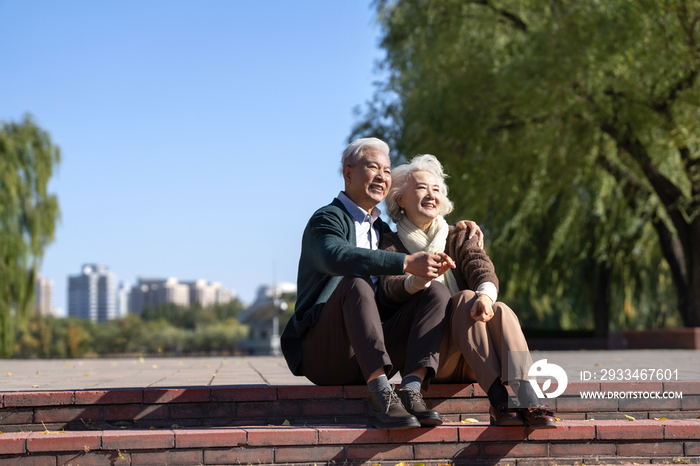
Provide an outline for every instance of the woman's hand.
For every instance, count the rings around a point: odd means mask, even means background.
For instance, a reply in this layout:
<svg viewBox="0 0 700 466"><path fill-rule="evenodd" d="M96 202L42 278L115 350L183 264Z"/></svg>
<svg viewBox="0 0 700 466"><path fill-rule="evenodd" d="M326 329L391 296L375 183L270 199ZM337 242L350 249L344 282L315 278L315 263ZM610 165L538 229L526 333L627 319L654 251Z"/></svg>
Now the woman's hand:
<svg viewBox="0 0 700 466"><path fill-rule="evenodd" d="M492 318L494 314L492 306L494 302L485 294L481 294L474 303L470 312L471 316L475 321L488 322Z"/></svg>
<svg viewBox="0 0 700 466"><path fill-rule="evenodd" d="M469 232L468 239L470 239L477 235L477 245L483 250L483 233L480 228L475 222L466 220L462 220L456 223L456 227L463 230L468 228Z"/></svg>
<svg viewBox="0 0 700 466"><path fill-rule="evenodd" d="M438 276L442 275L452 268L456 268L456 264L447 254L443 253L438 253L442 258L442 264L439 270L438 271Z"/></svg>

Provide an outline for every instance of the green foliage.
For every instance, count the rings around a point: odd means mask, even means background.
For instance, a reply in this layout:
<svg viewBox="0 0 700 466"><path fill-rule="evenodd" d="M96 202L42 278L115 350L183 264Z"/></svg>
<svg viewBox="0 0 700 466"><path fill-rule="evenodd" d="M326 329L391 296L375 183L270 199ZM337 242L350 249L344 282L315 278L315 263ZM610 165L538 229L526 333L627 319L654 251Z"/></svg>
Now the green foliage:
<svg viewBox="0 0 700 466"><path fill-rule="evenodd" d="M386 76L350 137L372 135L383 137L393 146L396 162L422 152L436 154L452 177L447 184L457 208L451 218L474 218L486 232L489 253L499 271L502 298L517 309L525 327L576 329L593 329L593 307L602 295L612 310L610 325L615 328L643 328L692 324L700 312L680 305L692 274L700 265L692 263L692 243L699 240L700 229L691 230L700 212L700 173L698 159L700 92L695 80L700 67L699 27L700 1L564 0L542 1L532 0L407 0L377 2Z"/></svg>
<svg viewBox="0 0 700 466"><path fill-rule="evenodd" d="M163 319L178 327L189 329L193 329L200 325L211 324L231 318L236 318L245 310L243 305L239 300L235 299L230 302L225 304L217 304L211 307L203 309L199 306L184 307L173 304L165 304L153 309L147 306L143 312L143 319L147 321Z"/></svg>
<svg viewBox="0 0 700 466"><path fill-rule="evenodd" d="M15 356L23 358L48 357L73 357L128 354L194 354L215 352L234 352L238 342L247 337L248 327L240 324L234 316L239 314L243 307L239 300L205 309L167 305L144 312L144 317L132 314L123 318L103 323L96 323L81 319L32 316L22 325L17 324L14 348Z"/></svg>
<svg viewBox="0 0 700 466"><path fill-rule="evenodd" d="M13 346L13 315L24 318L28 310L33 309L34 284L36 273L46 247L54 238L55 224L59 216L58 199L46 190L55 166L60 162L59 149L52 144L49 134L38 127L29 116L20 123L0 122L0 357L11 355Z"/></svg>

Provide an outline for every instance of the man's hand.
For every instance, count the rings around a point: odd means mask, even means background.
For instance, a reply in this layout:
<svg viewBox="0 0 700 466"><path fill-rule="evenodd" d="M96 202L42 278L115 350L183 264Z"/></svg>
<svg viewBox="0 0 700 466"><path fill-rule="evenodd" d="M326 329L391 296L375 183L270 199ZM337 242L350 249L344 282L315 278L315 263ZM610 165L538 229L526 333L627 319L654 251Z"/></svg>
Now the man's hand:
<svg viewBox="0 0 700 466"><path fill-rule="evenodd" d="M427 280L431 280L438 277L443 266L444 258L439 254L432 254L425 252L419 252L409 255L407 255L404 262L404 272L421 277Z"/></svg>
<svg viewBox="0 0 700 466"><path fill-rule="evenodd" d="M494 302L486 294L481 294L474 303L471 310L471 316L475 321L488 322L492 318L494 314L492 306Z"/></svg>
<svg viewBox="0 0 700 466"><path fill-rule="evenodd" d="M460 229L468 229L469 231L468 239L470 239L476 235L477 237L477 245L483 249L483 233L480 228L475 222L466 220L462 220L457 222L456 226Z"/></svg>

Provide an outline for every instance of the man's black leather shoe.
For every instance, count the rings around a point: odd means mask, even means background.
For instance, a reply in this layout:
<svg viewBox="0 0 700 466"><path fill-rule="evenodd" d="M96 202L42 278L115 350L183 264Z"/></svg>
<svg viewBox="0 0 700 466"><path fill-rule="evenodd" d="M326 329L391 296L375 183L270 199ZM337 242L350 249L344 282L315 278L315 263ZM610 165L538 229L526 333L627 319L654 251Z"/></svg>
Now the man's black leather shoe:
<svg viewBox="0 0 700 466"><path fill-rule="evenodd" d="M406 429L418 427L421 425L415 417L407 412L397 395L395 391L387 392L370 393L370 404L371 404L367 426L380 429Z"/></svg>
<svg viewBox="0 0 700 466"><path fill-rule="evenodd" d="M416 392L409 388L400 388L397 392L399 398L408 412L417 418L421 426L428 427L438 426L442 424L443 420L438 412L428 409L424 400L421 394Z"/></svg>

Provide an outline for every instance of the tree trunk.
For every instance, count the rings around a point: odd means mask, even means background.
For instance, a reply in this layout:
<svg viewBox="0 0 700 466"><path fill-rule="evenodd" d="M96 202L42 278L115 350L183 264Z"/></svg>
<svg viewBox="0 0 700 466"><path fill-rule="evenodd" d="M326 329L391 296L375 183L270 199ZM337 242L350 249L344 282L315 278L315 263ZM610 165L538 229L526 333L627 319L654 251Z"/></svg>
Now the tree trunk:
<svg viewBox="0 0 700 466"><path fill-rule="evenodd" d="M687 318L683 319L686 327L700 327L700 217L696 217L691 223L689 228L691 237L692 238L686 249L691 249L686 251L688 276L687 305Z"/></svg>
<svg viewBox="0 0 700 466"><path fill-rule="evenodd" d="M685 327L700 327L700 214L688 223L687 212L693 215L697 210L698 206L686 197L683 191L661 172L651 159L646 148L635 136L630 124L618 126L605 124L600 128L615 140L619 151L625 152L635 159L664 208L676 232L672 232L657 214L652 221L659 236L659 242L662 252L670 267L677 292L679 311ZM633 191L646 191L645 187L632 176L607 161L604 165L618 180L622 178L635 185ZM687 160L686 166L687 173L693 184L692 191L695 196L700 190L695 179L695 160ZM680 154L682 158L690 157L683 149Z"/></svg>
<svg viewBox="0 0 700 466"><path fill-rule="evenodd" d="M612 269L609 265L604 263L597 266L597 283L596 296L594 304L594 326L596 338L607 338L609 329L609 309L610 307L609 292L610 281Z"/></svg>
<svg viewBox="0 0 700 466"><path fill-rule="evenodd" d="M10 310L0 310L0 358L4 358L12 356L14 343L14 331L13 318Z"/></svg>
<svg viewBox="0 0 700 466"><path fill-rule="evenodd" d="M676 225L680 235L674 235L659 217L654 219L653 224L659 236L659 240L663 255L670 267L677 295L679 311L685 327L700 327L700 217L695 218L690 225ZM686 238L686 241L681 241L679 237Z"/></svg>

